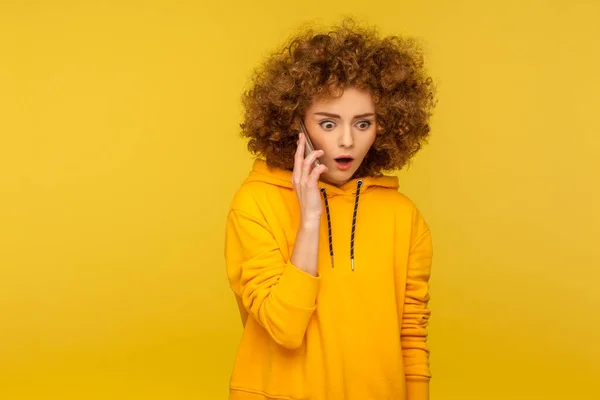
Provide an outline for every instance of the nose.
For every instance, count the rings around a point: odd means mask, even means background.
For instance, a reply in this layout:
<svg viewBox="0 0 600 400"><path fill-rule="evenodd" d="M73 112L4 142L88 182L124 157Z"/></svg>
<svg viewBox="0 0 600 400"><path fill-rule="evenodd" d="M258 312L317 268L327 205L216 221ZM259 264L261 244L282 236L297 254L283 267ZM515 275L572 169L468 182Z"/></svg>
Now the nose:
<svg viewBox="0 0 600 400"><path fill-rule="evenodd" d="M353 148L354 146L354 139L353 135L352 128L351 126L344 126L340 133L339 140L339 147L349 148Z"/></svg>

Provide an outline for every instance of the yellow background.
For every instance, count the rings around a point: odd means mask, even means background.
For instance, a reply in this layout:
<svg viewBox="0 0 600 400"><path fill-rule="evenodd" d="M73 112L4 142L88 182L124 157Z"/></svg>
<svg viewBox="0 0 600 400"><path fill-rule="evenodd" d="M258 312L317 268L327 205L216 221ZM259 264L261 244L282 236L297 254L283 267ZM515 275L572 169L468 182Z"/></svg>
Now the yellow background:
<svg viewBox="0 0 600 400"><path fill-rule="evenodd" d="M431 329L432 399L600 399L600 204L598 95L600 91L599 1L342 1L264 2L166 1L2 1L0 15L0 399L226 399L228 379L241 330L236 308L226 281L222 251L226 213L231 197L252 163L238 134L240 119L239 99L252 67L307 20L330 24L349 14L380 26L383 33L405 33L425 39L431 73L440 87L431 143L420 153L409 171L401 173L403 191L416 201L434 231L435 251Z"/></svg>

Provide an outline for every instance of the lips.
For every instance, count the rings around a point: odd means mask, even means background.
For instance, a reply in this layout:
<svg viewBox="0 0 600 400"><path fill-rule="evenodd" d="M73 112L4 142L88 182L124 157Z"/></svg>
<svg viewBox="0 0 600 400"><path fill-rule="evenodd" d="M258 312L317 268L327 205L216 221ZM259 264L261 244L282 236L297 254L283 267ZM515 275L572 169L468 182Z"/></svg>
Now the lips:
<svg viewBox="0 0 600 400"><path fill-rule="evenodd" d="M342 156L335 158L336 165L338 169L343 171L348 169L352 166L353 162L353 158L351 156L347 155L342 155Z"/></svg>

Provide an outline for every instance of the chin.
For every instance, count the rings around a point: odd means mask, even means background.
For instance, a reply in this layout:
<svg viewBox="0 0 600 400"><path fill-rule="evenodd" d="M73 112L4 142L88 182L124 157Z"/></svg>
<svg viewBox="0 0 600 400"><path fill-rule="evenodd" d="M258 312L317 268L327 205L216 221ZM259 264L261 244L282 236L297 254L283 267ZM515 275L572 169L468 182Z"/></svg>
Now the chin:
<svg viewBox="0 0 600 400"><path fill-rule="evenodd" d="M325 176L323 176L323 181L327 183L331 184L335 186L341 186L351 180L355 172L356 171L336 171L332 174L328 174Z"/></svg>

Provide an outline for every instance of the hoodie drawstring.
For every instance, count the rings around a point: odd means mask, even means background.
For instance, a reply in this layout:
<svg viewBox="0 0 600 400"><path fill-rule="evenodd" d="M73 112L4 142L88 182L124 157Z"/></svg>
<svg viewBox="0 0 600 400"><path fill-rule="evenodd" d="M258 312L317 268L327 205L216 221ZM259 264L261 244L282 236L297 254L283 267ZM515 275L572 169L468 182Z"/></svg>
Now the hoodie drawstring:
<svg viewBox="0 0 600 400"><path fill-rule="evenodd" d="M359 199L360 193L360 189L363 183L363 180L357 180L357 189L353 214L351 234L351 251L350 249L351 265L352 271L354 271L354 240L355 234L356 220L358 209Z"/></svg>
<svg viewBox="0 0 600 400"><path fill-rule="evenodd" d="M324 187L320 189L324 198L326 213L328 229L328 234L329 250L331 261L331 265L333 269L334 266L334 257L332 241L332 235L331 220L328 200L326 192L326 190Z"/></svg>
<svg viewBox="0 0 600 400"><path fill-rule="evenodd" d="M359 201L360 194L360 190L363 184L363 180L358 180L352 221L350 249L351 268L353 272L355 268L354 257L354 243L356 223ZM325 187L320 189L324 199L327 220L328 230L328 236L329 250L331 261L331 265L333 269L334 266L334 258L332 238L331 218L329 205L326 191Z"/></svg>

